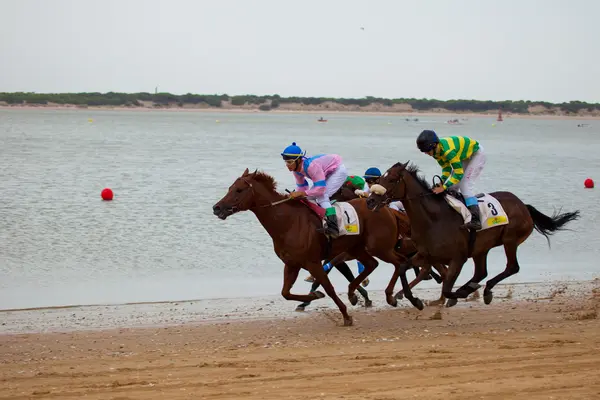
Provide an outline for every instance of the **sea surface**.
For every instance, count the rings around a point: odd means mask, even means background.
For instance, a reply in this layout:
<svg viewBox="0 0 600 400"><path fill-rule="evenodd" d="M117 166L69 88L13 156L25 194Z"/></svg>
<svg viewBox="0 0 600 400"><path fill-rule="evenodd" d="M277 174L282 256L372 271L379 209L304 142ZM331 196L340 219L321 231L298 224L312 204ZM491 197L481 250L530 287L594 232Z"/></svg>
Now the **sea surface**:
<svg viewBox="0 0 600 400"><path fill-rule="evenodd" d="M440 171L434 160L416 151L415 138L422 129L433 129L441 135L468 135L480 141L487 152L487 164L477 187L479 191L508 190L543 212L581 210L582 219L571 224L572 231L558 232L551 240L551 249L543 236L535 232L519 249L520 273L504 282L516 283L590 279L600 275L600 194L600 188L585 190L582 183L588 176L600 183L600 121L509 119L497 124L494 118L460 118L461 125L446 124L449 117L435 116L396 116L325 114L326 123L315 122L321 115L307 114L180 112L161 111L23 110L0 110L0 309L90 304L252 297L279 294L282 282L282 264L273 252L271 239L251 212L239 213L222 222L212 214L212 207L245 168L262 170L276 177L281 191L294 188L294 180L278 154L294 140L311 155L327 152L340 154L351 174L361 174L372 165L384 170L399 161L413 161L429 178ZM370 291L382 291L392 272L392 266L383 262L371 277ZM506 262L502 247L489 254L488 265L490 277L504 270ZM330 276L339 293L346 291L348 282L335 271ZM310 288L303 271L293 291L304 293ZM100 191L109 186L116 196L112 202L101 201ZM472 276L472 262L467 263L457 283L462 284ZM422 283L424 288L437 286L431 281ZM576 126L583 122L590 124L585 129ZM349 265L356 271L354 260Z"/></svg>

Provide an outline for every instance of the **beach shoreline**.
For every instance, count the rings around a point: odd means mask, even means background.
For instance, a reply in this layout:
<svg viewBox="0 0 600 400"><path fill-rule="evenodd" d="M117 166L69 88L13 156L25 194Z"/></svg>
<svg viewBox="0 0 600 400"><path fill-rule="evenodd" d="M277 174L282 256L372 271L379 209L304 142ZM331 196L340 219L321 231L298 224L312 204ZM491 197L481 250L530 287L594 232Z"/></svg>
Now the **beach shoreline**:
<svg viewBox="0 0 600 400"><path fill-rule="evenodd" d="M282 107L268 111L262 111L257 108L243 107L236 108L220 107L179 107L175 106L163 107L132 107L120 106L116 107L106 106L90 106L82 107L75 105L0 105L0 110L33 110L56 111L68 110L81 112L92 111L122 111L145 112L218 113L245 114L259 114L306 115L323 116L348 115L406 117L434 116L447 117L451 119L478 118L493 118L495 121L499 113L490 111L481 113L469 112L429 111L418 111L412 110L402 111L398 110L384 111L380 109L350 110L322 109L316 109L297 107L288 108ZM529 114L505 113L502 118L506 119L568 120L600 120L600 115L577 114L573 115L542 113Z"/></svg>
<svg viewBox="0 0 600 400"><path fill-rule="evenodd" d="M353 327L342 327L339 312L330 306L317 306L305 313L293 313L293 302L286 302L285 316L276 318L235 318L131 327L118 325L98 330L75 329L32 333L0 334L0 380L4 383L0 399L57 398L124 399L183 399L196 398L261 400L308 398L390 400L403 397L418 398L476 399L595 399L600 395L597 373L600 363L600 319L600 279L582 282L510 285L497 288L492 304L484 305L481 297L463 301L453 308L429 307L420 312L403 301L397 309L382 305L369 309L350 307L355 323Z"/></svg>

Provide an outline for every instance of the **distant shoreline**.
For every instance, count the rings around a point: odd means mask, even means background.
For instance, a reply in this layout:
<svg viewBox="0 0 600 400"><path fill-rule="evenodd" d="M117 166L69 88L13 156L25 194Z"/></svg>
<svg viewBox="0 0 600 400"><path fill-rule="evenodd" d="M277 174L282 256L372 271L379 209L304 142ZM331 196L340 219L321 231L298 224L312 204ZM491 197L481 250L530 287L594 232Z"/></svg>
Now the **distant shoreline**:
<svg viewBox="0 0 600 400"><path fill-rule="evenodd" d="M390 107L368 107L350 106L345 109L338 109L322 108L291 103L269 111L259 110L258 106L234 106L216 107L187 104L180 106L154 106L149 105L132 107L124 106L82 106L71 104L60 105L56 104L19 104L7 105L0 104L0 110L42 110L57 111L61 110L90 111L126 111L149 112L155 111L180 112L207 112L253 114L257 113L266 114L298 114L317 115L325 117L331 115L365 115L414 117L425 116L440 116L459 119L464 118L497 118L498 111L475 112L439 110L434 111L400 110ZM600 120L600 115L590 113L568 114L559 114L552 112L518 113L503 113L503 119L537 119L560 120Z"/></svg>

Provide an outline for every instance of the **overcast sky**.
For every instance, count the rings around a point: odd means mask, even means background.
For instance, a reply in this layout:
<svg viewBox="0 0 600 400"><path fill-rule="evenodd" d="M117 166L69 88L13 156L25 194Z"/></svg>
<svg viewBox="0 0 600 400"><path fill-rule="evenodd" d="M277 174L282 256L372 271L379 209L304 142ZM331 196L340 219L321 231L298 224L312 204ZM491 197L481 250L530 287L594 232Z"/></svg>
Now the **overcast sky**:
<svg viewBox="0 0 600 400"><path fill-rule="evenodd" d="M173 93L279 94L285 96L363 97L368 95L392 98L407 97L447 99L540 100L559 102L573 100L600 102L600 0L594 0L367 0L0 0L0 91L68 92L87 91L153 92L155 87Z"/></svg>

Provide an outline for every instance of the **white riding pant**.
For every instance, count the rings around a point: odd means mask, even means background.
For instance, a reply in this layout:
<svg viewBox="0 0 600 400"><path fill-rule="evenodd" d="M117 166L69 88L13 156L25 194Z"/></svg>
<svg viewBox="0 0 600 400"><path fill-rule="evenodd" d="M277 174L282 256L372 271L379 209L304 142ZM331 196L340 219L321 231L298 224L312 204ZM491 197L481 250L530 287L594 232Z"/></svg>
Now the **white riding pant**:
<svg viewBox="0 0 600 400"><path fill-rule="evenodd" d="M338 191L342 186L348 177L348 173L344 164L340 164L336 170L332 173L325 179L326 183L325 193L321 196L314 198L319 205L319 206L326 209L332 207L330 201L330 197Z"/></svg>
<svg viewBox="0 0 600 400"><path fill-rule="evenodd" d="M389 207L397 211L404 212L405 210L405 209L402 202L400 201L394 201L389 203Z"/></svg>
<svg viewBox="0 0 600 400"><path fill-rule="evenodd" d="M481 145L479 145L479 149L469 159L462 161L464 174L460 182L449 189L451 191L456 191L460 190L465 199L476 196L474 183L479 177L486 163L486 155Z"/></svg>

